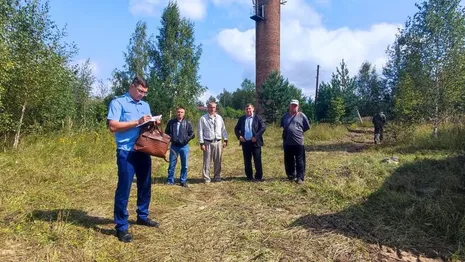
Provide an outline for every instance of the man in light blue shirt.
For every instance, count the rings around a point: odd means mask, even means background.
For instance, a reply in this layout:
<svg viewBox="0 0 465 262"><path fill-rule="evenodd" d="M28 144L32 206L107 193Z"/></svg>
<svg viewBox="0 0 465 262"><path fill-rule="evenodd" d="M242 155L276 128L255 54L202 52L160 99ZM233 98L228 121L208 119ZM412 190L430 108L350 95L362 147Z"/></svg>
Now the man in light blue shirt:
<svg viewBox="0 0 465 262"><path fill-rule="evenodd" d="M247 141L251 140L253 136L252 131L252 125L253 117L253 113L252 113L249 115L246 114L245 130L244 135L245 140Z"/></svg>
<svg viewBox="0 0 465 262"><path fill-rule="evenodd" d="M141 100L148 93L148 87L144 79L137 76L133 80L127 93L112 100L109 106L107 120L110 131L114 133L117 147L116 151L118 171L118 182L115 194L114 211L114 217L118 239L123 242L132 242L132 236L128 231L128 215L127 206L134 174L136 174L137 180L137 224L153 227L158 227L159 223L148 218L149 212L148 210L151 197L151 156L145 153L134 151L134 145L140 133L140 128L135 126L151 119L151 112L148 103ZM156 124L160 124L158 120Z"/></svg>
<svg viewBox="0 0 465 262"><path fill-rule="evenodd" d="M261 153L261 148L263 145L263 135L266 129L263 119L258 115L254 114L254 106L251 104L247 104L245 108L245 116L240 117L235 127L235 136L239 139L243 152L245 174L248 180L253 181L263 181L263 175ZM255 177L253 176L252 159L253 158L255 169Z"/></svg>

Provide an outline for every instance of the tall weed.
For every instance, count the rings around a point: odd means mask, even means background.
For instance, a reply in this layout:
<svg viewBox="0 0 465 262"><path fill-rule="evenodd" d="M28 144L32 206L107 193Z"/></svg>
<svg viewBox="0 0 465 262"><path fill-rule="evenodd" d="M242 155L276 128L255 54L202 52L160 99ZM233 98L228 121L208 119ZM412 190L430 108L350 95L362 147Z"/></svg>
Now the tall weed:
<svg viewBox="0 0 465 262"><path fill-rule="evenodd" d="M394 145L397 150L412 152L419 150L465 150L465 123L463 121L456 123L444 123L439 126L437 138L433 137L433 126L430 124L408 125L389 125L386 129L386 136L389 143Z"/></svg>

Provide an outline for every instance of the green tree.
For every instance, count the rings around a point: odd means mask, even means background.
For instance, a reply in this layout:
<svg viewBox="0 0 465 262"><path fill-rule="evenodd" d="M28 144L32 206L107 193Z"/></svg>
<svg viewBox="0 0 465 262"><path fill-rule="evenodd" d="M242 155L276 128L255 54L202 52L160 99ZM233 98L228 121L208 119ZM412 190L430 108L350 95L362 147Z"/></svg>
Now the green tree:
<svg viewBox="0 0 465 262"><path fill-rule="evenodd" d="M211 96L206 100L205 105L206 103L207 107L210 102L218 103L216 98L214 96Z"/></svg>
<svg viewBox="0 0 465 262"><path fill-rule="evenodd" d="M224 89L222 93L221 93L216 97L219 103L224 107L230 107L232 106L233 98L233 93L229 92L228 91Z"/></svg>
<svg viewBox="0 0 465 262"><path fill-rule="evenodd" d="M111 82L112 96L119 96L125 94L128 90L132 80L125 70L114 69L112 73Z"/></svg>
<svg viewBox="0 0 465 262"><path fill-rule="evenodd" d="M417 121L422 117L418 115L422 113L420 109L422 102L422 97L418 89L415 88L414 82L411 76L407 72L399 81L398 90L395 102L394 107L399 116L399 120L411 123Z"/></svg>
<svg viewBox="0 0 465 262"><path fill-rule="evenodd" d="M315 105L314 101L310 98L307 98L305 102L304 100L304 103L300 105L300 111L301 111L306 115L310 122L313 122L315 119Z"/></svg>
<svg viewBox="0 0 465 262"><path fill-rule="evenodd" d="M463 103L462 96L465 84L463 71L459 71L464 68L465 38L465 11L460 5L460 0L429 0L416 5L418 10L414 17L408 19L404 29L400 31L393 46L390 50L390 56L387 68L387 82L394 85L394 100L407 101L401 96L412 92L405 92L397 89L413 86L417 94L421 94L421 104L414 107L419 112L413 115L424 120L432 119L434 124L433 135L437 137L438 126L443 118L449 116L460 109L459 105ZM401 79L410 79L408 85L401 83ZM395 110L400 113L405 110ZM399 103L395 103L398 109Z"/></svg>
<svg viewBox="0 0 465 262"><path fill-rule="evenodd" d="M207 89L199 84L199 62L202 51L201 45L195 45L194 28L194 23L185 18L181 18L178 6L175 2L170 2L163 12L159 32L156 38L157 40L156 48L152 51L152 59L154 63L151 76L151 86L153 87L156 100L161 111L165 113L172 112L178 104L194 109L197 97ZM164 103L158 103L161 99Z"/></svg>
<svg viewBox="0 0 465 262"><path fill-rule="evenodd" d="M151 53L153 49L153 42L152 38L148 36L147 29L147 25L145 22L139 21L136 25L135 29L131 36L126 52L124 54L125 64L122 69L114 69L112 73L112 88L114 96L118 96L127 92L133 78L138 75L146 79L150 78L150 65ZM149 105L151 101L149 100Z"/></svg>
<svg viewBox="0 0 465 262"><path fill-rule="evenodd" d="M248 79L244 79L242 83L241 82L241 87L237 89L232 93L225 90L217 96L218 102L223 106L229 107L233 108L237 110L243 110L246 104L251 103L253 104L255 100L255 86L252 81Z"/></svg>
<svg viewBox="0 0 465 262"><path fill-rule="evenodd" d="M135 30L130 39L129 44L127 48L127 53L124 53L127 69L128 74L130 79L133 79L137 75L145 78L149 78L149 72L150 52L153 50L151 38L147 34L147 26L146 22L139 21L136 25Z"/></svg>
<svg viewBox="0 0 465 262"><path fill-rule="evenodd" d="M399 42L401 40L400 35L402 35L403 29L400 29L400 32L396 36L394 43L387 48L386 53L388 58L387 62L382 69L382 77L381 81L386 93L386 110L389 115L394 115L394 96L396 92L396 89L399 83L399 76L405 65L405 58L402 53L401 46Z"/></svg>
<svg viewBox="0 0 465 262"><path fill-rule="evenodd" d="M9 41L7 26L13 12L13 6L5 1L0 1L0 134L13 130L11 115L6 111L2 101L4 100L6 88L12 74L11 70L13 69L14 65L11 61L11 56L12 56L10 48L8 44L8 39Z"/></svg>
<svg viewBox="0 0 465 262"><path fill-rule="evenodd" d="M429 108L428 115L432 116L434 125L433 135L437 137L438 126L442 116L447 115L454 111L455 100L463 90L464 79L462 75L457 76L448 72L451 69L457 66L463 67L463 58L465 50L465 14L464 10L460 5L460 0L431 0L416 6L420 9L414 17L412 28L414 34L421 37L423 46L422 51L422 61L431 80L432 85L428 86L427 93Z"/></svg>
<svg viewBox="0 0 465 262"><path fill-rule="evenodd" d="M75 79L73 87L73 91L75 107L76 111L76 119L79 124L86 126L87 121L91 118L88 114L90 98L92 89L92 87L96 81L96 79L92 71L92 70L89 58L81 65L77 65L75 71Z"/></svg>
<svg viewBox="0 0 465 262"><path fill-rule="evenodd" d="M318 100L316 104L315 116L318 121L332 121L329 115L332 101L340 101L335 98L339 97L343 99L344 111L343 117L348 118L352 118L355 116L359 101L359 99L356 93L357 89L357 85L356 78L350 76L347 66L343 60L341 60L340 67L336 67L336 73L333 73L331 79L328 83L322 82L319 87Z"/></svg>
<svg viewBox="0 0 465 262"><path fill-rule="evenodd" d="M251 103L253 104L255 101L255 84L251 81L252 80L245 78L241 84L241 88L236 90L232 95L232 107L239 110L243 110L244 109L246 104Z"/></svg>
<svg viewBox="0 0 465 262"><path fill-rule="evenodd" d="M356 81L356 77L351 77L348 69L346 64L344 60L342 60L339 67L336 68L336 74L332 76L334 79L332 83L334 87L339 86L340 91L343 99L343 103L345 107L345 111L344 116L348 118L354 118L357 107L359 101L357 96L355 92L357 88Z"/></svg>
<svg viewBox="0 0 465 262"><path fill-rule="evenodd" d="M359 106L358 106L361 116L372 116L379 111L387 109L387 101L389 94L385 89L383 83L380 78L376 71L376 68L368 62L364 62L361 67L358 74L357 78L357 94L359 97Z"/></svg>
<svg viewBox="0 0 465 262"><path fill-rule="evenodd" d="M71 71L67 66L69 61L76 51L75 47L61 41L65 35L64 31L58 28L49 16L49 7L48 2L42 3L37 0L26 0L22 1L2 1L2 10L8 10L8 20L1 22L5 29L10 56L8 61L11 74L5 83L6 87L2 102L6 111L14 122L15 126L14 148L18 145L23 125L34 125L42 127L49 124L55 126L60 123L64 123L65 119L69 119L74 115L71 83L73 78Z"/></svg>
<svg viewBox="0 0 465 262"><path fill-rule="evenodd" d="M328 118L329 122L334 123L340 123L341 119L344 115L345 114L345 110L344 101L342 97L335 97L331 99L328 112Z"/></svg>
<svg viewBox="0 0 465 262"><path fill-rule="evenodd" d="M301 103L305 102L305 98L302 94L301 90L296 88L294 85L290 84L288 80L283 77L279 72L276 71L271 73L268 79L264 82L263 86L262 91L259 97L259 101L263 108L264 119L268 122L277 122L288 109L289 103L291 99L298 99Z"/></svg>

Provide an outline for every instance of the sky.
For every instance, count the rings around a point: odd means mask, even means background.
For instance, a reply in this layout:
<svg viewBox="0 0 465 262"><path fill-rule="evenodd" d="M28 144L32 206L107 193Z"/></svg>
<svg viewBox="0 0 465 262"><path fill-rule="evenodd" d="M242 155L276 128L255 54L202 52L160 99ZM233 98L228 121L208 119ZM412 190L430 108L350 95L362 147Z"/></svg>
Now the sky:
<svg viewBox="0 0 465 262"><path fill-rule="evenodd" d="M328 81L343 58L351 74L355 75L363 62L367 61L375 65L379 73L386 60L385 51L388 45L393 43L396 34L405 21L417 11L414 0L287 0L286 4L281 6L281 74L308 96L313 96L315 89L316 67L320 64L320 81ZM150 34L157 35L160 24L160 17L169 0L50 0L50 16L61 27L65 27L68 34L66 41L75 43L80 51L73 62L80 63L90 58L94 76L107 83L114 68L123 68L124 62L123 52L127 49L128 43L138 21L146 21ZM177 0L182 16L191 19L195 24L195 36L197 44L202 44L203 51L200 62L201 84L209 89L199 99L205 102L210 95L216 96L224 90L235 91L246 77L255 81L255 22L250 19L252 8L252 0Z"/></svg>

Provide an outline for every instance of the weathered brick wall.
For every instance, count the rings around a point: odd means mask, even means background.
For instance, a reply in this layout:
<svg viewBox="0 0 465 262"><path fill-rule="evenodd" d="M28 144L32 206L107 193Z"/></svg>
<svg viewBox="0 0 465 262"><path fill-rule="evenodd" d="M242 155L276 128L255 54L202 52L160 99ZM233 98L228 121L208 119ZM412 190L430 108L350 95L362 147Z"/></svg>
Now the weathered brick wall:
<svg viewBox="0 0 465 262"><path fill-rule="evenodd" d="M258 0L259 4L265 3L265 21L256 21L256 93L260 92L263 83L272 71L280 70L280 0ZM261 106L257 104L256 110L260 113L262 113Z"/></svg>

